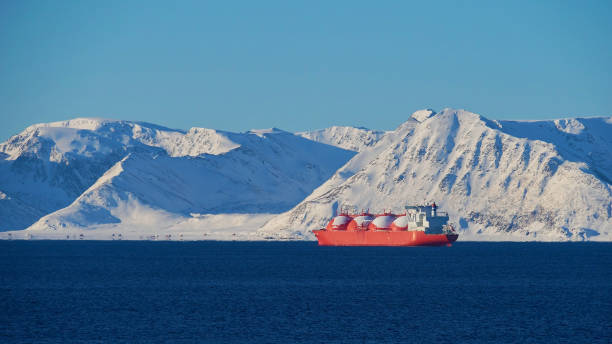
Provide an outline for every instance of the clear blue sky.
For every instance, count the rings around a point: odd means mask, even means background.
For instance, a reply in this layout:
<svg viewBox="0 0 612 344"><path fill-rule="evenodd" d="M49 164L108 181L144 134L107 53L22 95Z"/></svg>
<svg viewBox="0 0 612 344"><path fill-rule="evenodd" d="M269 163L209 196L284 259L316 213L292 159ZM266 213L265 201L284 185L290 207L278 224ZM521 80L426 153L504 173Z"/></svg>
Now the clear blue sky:
<svg viewBox="0 0 612 344"><path fill-rule="evenodd" d="M423 108L463 108L492 118L528 119L583 115L612 115L612 1L392 1L216 1L47 1L1 0L0 5L0 137L2 141L31 124L83 116L141 120L176 128L197 126L236 131L275 126L292 132L336 125L355 125L387 130L395 128L415 110Z"/></svg>

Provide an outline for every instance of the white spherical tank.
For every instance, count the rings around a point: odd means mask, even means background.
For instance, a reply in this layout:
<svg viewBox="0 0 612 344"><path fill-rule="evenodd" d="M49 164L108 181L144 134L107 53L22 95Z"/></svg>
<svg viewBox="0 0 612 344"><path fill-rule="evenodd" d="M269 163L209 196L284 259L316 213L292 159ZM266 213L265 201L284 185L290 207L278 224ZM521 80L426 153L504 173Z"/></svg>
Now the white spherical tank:
<svg viewBox="0 0 612 344"><path fill-rule="evenodd" d="M390 227L392 231L406 231L408 228L408 218L405 214L397 217L392 223Z"/></svg>
<svg viewBox="0 0 612 344"><path fill-rule="evenodd" d="M346 230L349 223L352 220L350 216L344 215L339 215L335 217L328 223L328 224L326 228L328 230Z"/></svg>
<svg viewBox="0 0 612 344"><path fill-rule="evenodd" d="M362 214L358 216L354 217L347 227L348 232L349 231L366 230L370 224L374 219L373 215L367 214Z"/></svg>
<svg viewBox="0 0 612 344"><path fill-rule="evenodd" d="M397 217L391 214L384 214L378 216L372 221L368 227L369 230L389 230L391 226L391 225L396 218Z"/></svg>

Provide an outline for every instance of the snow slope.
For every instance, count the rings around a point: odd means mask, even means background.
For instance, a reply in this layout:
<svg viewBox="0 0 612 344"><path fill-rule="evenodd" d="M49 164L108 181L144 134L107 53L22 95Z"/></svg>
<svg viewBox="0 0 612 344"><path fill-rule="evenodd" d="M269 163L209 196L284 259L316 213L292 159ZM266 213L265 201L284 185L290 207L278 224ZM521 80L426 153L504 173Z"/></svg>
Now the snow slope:
<svg viewBox="0 0 612 344"><path fill-rule="evenodd" d="M33 125L0 145L0 192L4 195L0 200L0 230L24 229L45 215L67 207L64 211L53 215L51 223L83 227L92 224L117 221L110 212L91 200L94 194L100 197L104 185L111 183L113 196L124 197L131 195L156 209L179 213L198 212L278 212L290 208L328 178L339 167L352 157L354 153L307 140L277 129L239 134L194 127L187 132L161 127L153 124L88 118L80 118L75 120ZM120 167L119 179L109 177Z"/></svg>
<svg viewBox="0 0 612 344"><path fill-rule="evenodd" d="M386 135L374 146L363 150L302 202L289 211L271 219L259 231L262 236L278 236L313 239L310 230L323 227L340 204L373 210L392 209L400 212L405 204L430 202L434 200L450 213L451 220L457 224L463 240L612 240L612 133L612 118L582 118L547 121L522 122L514 121L491 121L476 114L461 110L446 109L437 114L430 110L418 111L395 131Z"/></svg>
<svg viewBox="0 0 612 344"><path fill-rule="evenodd" d="M224 154L175 157L156 152L137 152L129 154L110 169L70 205L46 216L31 226L30 230L60 229L71 230L107 225L118 227L155 227L173 226L187 218L201 214L256 213L277 213L290 209L330 176L355 153L310 141L286 132L275 130L264 133L230 134L233 142L240 142L240 147Z"/></svg>
<svg viewBox="0 0 612 344"><path fill-rule="evenodd" d="M366 148L373 146L385 133L381 131L372 130L364 128L359 128L343 126L333 126L333 127L311 131L295 133L298 135L311 140L331 145L345 149L359 152Z"/></svg>

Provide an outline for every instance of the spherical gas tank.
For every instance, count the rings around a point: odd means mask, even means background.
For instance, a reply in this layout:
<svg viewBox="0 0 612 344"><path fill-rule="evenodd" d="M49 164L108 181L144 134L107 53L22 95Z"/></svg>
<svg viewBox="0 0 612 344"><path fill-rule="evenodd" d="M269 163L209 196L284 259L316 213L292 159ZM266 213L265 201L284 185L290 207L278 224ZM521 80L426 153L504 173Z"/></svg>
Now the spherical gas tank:
<svg viewBox="0 0 612 344"><path fill-rule="evenodd" d="M390 227L391 231L406 231L408 228L408 218L405 214L397 217L392 223Z"/></svg>
<svg viewBox="0 0 612 344"><path fill-rule="evenodd" d="M397 217L391 214L381 214L383 215L379 215L369 224L368 229L371 230L389 230L391 226L391 225L396 218Z"/></svg>
<svg viewBox="0 0 612 344"><path fill-rule="evenodd" d="M326 230L346 230L348 225L352 218L346 215L339 215L335 217L327 224Z"/></svg>
<svg viewBox="0 0 612 344"><path fill-rule="evenodd" d="M354 217L349 223L347 227L347 231L367 230L367 229L369 225L374 219L373 215L367 214L361 214L361 215Z"/></svg>

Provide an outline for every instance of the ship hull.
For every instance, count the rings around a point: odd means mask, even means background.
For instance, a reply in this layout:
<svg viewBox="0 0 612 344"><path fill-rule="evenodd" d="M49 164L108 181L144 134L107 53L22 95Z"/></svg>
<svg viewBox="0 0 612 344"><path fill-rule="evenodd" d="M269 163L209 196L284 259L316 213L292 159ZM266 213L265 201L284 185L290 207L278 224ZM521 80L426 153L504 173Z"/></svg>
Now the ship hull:
<svg viewBox="0 0 612 344"><path fill-rule="evenodd" d="M422 231L373 231L369 230L365 231L325 230L314 230L313 232L317 238L320 246L439 246L450 245L458 239L458 234L427 234Z"/></svg>

